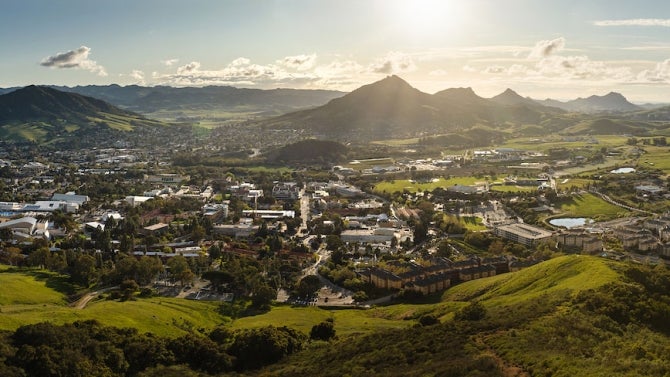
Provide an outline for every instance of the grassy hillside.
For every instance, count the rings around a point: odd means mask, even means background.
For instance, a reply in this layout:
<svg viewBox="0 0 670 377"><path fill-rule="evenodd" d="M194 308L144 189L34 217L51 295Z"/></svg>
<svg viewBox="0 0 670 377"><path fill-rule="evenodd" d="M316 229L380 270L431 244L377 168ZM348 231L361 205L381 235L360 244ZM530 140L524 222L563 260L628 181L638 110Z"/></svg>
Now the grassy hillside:
<svg viewBox="0 0 670 377"><path fill-rule="evenodd" d="M258 374L277 376L302 375L337 376L341 375L414 376L656 376L670 373L670 361L664 356L670 346L670 329L665 320L670 313L667 291L670 275L664 268L656 269L623 264L587 256L564 256L518 272L461 284L445 292L440 302L421 305L398 305L378 309L391 314L415 317L431 314L441 317L441 323L433 326L414 326L395 330L391 329L355 337L343 336L329 344L316 344L309 350L263 370ZM485 308L484 318L464 317L466 302L453 300L478 300Z"/></svg>
<svg viewBox="0 0 670 377"><path fill-rule="evenodd" d="M667 291L670 281L670 272L666 269L631 265L590 256L568 255L547 261L521 271L459 284L440 295L428 296L416 302L375 307L369 310L276 306L266 314L237 319L229 325L233 330L285 325L307 334L313 325L330 318L334 321L337 339L329 342L312 342L308 349L252 374L278 376L311 375L326 376L367 375L384 376L637 376L656 376L670 374L670 361L666 357L670 344L670 296ZM12 330L21 324L47 320L58 324L79 319L96 319L106 325L127 326L171 337L213 327L226 320L216 313L216 305L175 299L155 298L121 303L103 300L91 303L85 310L70 309L62 301L63 295L49 290L47 283L21 271L0 272L0 295L3 299L0 328ZM26 301L13 292L24 287L42 293ZM436 325L419 325L427 315L440 320ZM471 315L473 308L483 308L476 317Z"/></svg>
<svg viewBox="0 0 670 377"><path fill-rule="evenodd" d="M92 301L86 308L80 310L68 306L65 292L71 289L66 282L54 274L43 271L21 271L5 269L0 272L0 330L13 330L23 325L47 321L59 324L72 322L78 320L96 319L101 323L109 326L137 328L141 332L151 332L158 335L175 336L201 328L213 328L225 320L217 311L217 303L168 298L153 298L122 302L107 300Z"/></svg>

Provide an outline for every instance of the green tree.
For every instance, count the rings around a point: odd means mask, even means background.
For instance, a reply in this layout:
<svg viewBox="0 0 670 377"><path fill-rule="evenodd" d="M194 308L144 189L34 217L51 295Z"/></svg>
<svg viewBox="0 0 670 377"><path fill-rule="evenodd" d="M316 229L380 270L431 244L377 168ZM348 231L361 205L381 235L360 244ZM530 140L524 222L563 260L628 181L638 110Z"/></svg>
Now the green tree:
<svg viewBox="0 0 670 377"><path fill-rule="evenodd" d="M298 295L302 297L307 297L312 295L320 289L322 284L320 280L317 276L313 275L307 275L300 280L296 288Z"/></svg>
<svg viewBox="0 0 670 377"><path fill-rule="evenodd" d="M71 279L74 283L87 287L98 278L96 267L96 258L87 254L80 254L69 267Z"/></svg>
<svg viewBox="0 0 670 377"><path fill-rule="evenodd" d="M322 340L326 341L331 339L335 337L336 333L334 327L334 323L331 317L325 321L319 323L319 324L315 325L311 328L310 335L310 339L315 340Z"/></svg>
<svg viewBox="0 0 670 377"><path fill-rule="evenodd" d="M194 275L189 266L188 262L185 257L178 255L168 260L169 273L171 277L177 280L179 280L182 286L193 279Z"/></svg>

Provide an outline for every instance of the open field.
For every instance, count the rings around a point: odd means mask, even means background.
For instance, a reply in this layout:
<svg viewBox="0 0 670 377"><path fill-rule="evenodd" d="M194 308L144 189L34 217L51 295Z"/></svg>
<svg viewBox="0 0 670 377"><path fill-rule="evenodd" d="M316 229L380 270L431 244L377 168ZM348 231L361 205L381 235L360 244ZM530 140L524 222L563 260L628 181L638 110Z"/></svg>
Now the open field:
<svg viewBox="0 0 670 377"><path fill-rule="evenodd" d="M400 192L406 190L410 192L425 191L431 191L437 188L445 188L455 185L472 185L478 182L484 182L486 179L473 177L454 177L449 179L442 178L429 182L411 182L408 180L398 180L381 182L375 185L374 191L379 192L389 192L387 193Z"/></svg>
<svg viewBox="0 0 670 377"><path fill-rule="evenodd" d="M631 212L607 202L598 197L588 193L578 195L567 198L558 204L556 207L562 211L562 216L583 217L591 218L598 221L604 221L631 214L629 213Z"/></svg>
<svg viewBox="0 0 670 377"><path fill-rule="evenodd" d="M581 140L573 141L565 141L565 138L557 136L543 138L533 137L527 137L511 139L502 144L499 148L509 148L540 151L545 152L551 149L558 148L576 149L581 148L589 148L614 147L625 146L628 138L624 136L610 135L597 135L592 139L585 137Z"/></svg>

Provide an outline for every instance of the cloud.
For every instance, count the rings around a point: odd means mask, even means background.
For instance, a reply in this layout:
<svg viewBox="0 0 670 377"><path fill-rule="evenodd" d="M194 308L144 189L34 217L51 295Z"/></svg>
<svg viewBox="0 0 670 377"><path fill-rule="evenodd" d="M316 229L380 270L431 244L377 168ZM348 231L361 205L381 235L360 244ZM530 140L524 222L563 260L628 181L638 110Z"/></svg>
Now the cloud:
<svg viewBox="0 0 670 377"><path fill-rule="evenodd" d="M655 26L670 27L670 19L624 19L620 20L603 20L595 21L592 23L596 26Z"/></svg>
<svg viewBox="0 0 670 377"><path fill-rule="evenodd" d="M40 63L41 66L64 69L65 68L83 69L99 75L100 76L108 76L103 66L99 65L94 61L88 58L91 49L86 46L82 46L77 49L64 52L60 52L55 55L44 58Z"/></svg>
<svg viewBox="0 0 670 377"><path fill-rule="evenodd" d="M477 72L477 69L475 67L465 64L462 68L463 71L466 72L472 73Z"/></svg>
<svg viewBox="0 0 670 377"><path fill-rule="evenodd" d="M657 83L666 83L670 82L670 58L663 61L664 62L657 63L655 68L650 70L644 70L640 71L636 77L638 82Z"/></svg>
<svg viewBox="0 0 670 377"><path fill-rule="evenodd" d="M201 65L199 62L194 61L182 66L181 66L177 68L177 74L180 75L188 75L189 73L196 72L198 71Z"/></svg>
<svg viewBox="0 0 670 377"><path fill-rule="evenodd" d="M173 58L171 59L161 60L161 63L164 65L168 67L172 66L178 62L179 60L180 59Z"/></svg>
<svg viewBox="0 0 670 377"><path fill-rule="evenodd" d="M502 66L496 65L492 66L489 66L482 70L482 73L489 74L499 74L504 73L506 72L506 68Z"/></svg>
<svg viewBox="0 0 670 377"><path fill-rule="evenodd" d="M277 61L277 63L292 69L295 69L299 71L303 71L311 69L315 65L317 56L316 54L307 55L301 54L303 55L289 56L285 57L282 59Z"/></svg>
<svg viewBox="0 0 670 377"><path fill-rule="evenodd" d="M370 65L369 70L373 73L391 74L414 71L416 68L411 56L398 52L389 52L387 55L377 60Z"/></svg>
<svg viewBox="0 0 670 377"><path fill-rule="evenodd" d="M442 69L436 69L438 70L434 70L430 72L429 71L429 76L444 76L448 75L448 72Z"/></svg>
<svg viewBox="0 0 670 377"><path fill-rule="evenodd" d="M528 56L529 59L545 58L555 53L564 49L565 45L565 38L561 37L551 40L544 40L537 42L532 50Z"/></svg>

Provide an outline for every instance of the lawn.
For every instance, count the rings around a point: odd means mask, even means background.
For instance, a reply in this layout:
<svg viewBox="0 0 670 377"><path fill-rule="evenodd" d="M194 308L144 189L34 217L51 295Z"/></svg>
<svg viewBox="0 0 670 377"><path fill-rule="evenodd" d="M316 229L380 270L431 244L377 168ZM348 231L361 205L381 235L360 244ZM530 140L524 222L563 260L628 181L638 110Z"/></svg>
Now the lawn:
<svg viewBox="0 0 670 377"><path fill-rule="evenodd" d="M577 188L582 189L586 188L589 184L593 182L592 180L583 178L556 178L556 186L559 191L568 190L573 187Z"/></svg>
<svg viewBox="0 0 670 377"><path fill-rule="evenodd" d="M388 192L386 193L401 192L405 190L410 192L425 191L431 191L437 188L445 188L456 185L473 185L478 182L484 182L485 178L467 177L453 177L448 179L440 178L434 181L428 182L412 182L409 180L402 180L384 181L377 184L374 189L375 192Z"/></svg>
<svg viewBox="0 0 670 377"><path fill-rule="evenodd" d="M599 221L603 221L631 214L631 212L620 207L611 204L596 196L589 193L584 193L566 198L557 203L556 207L562 211L562 216L583 217L590 218Z"/></svg>

